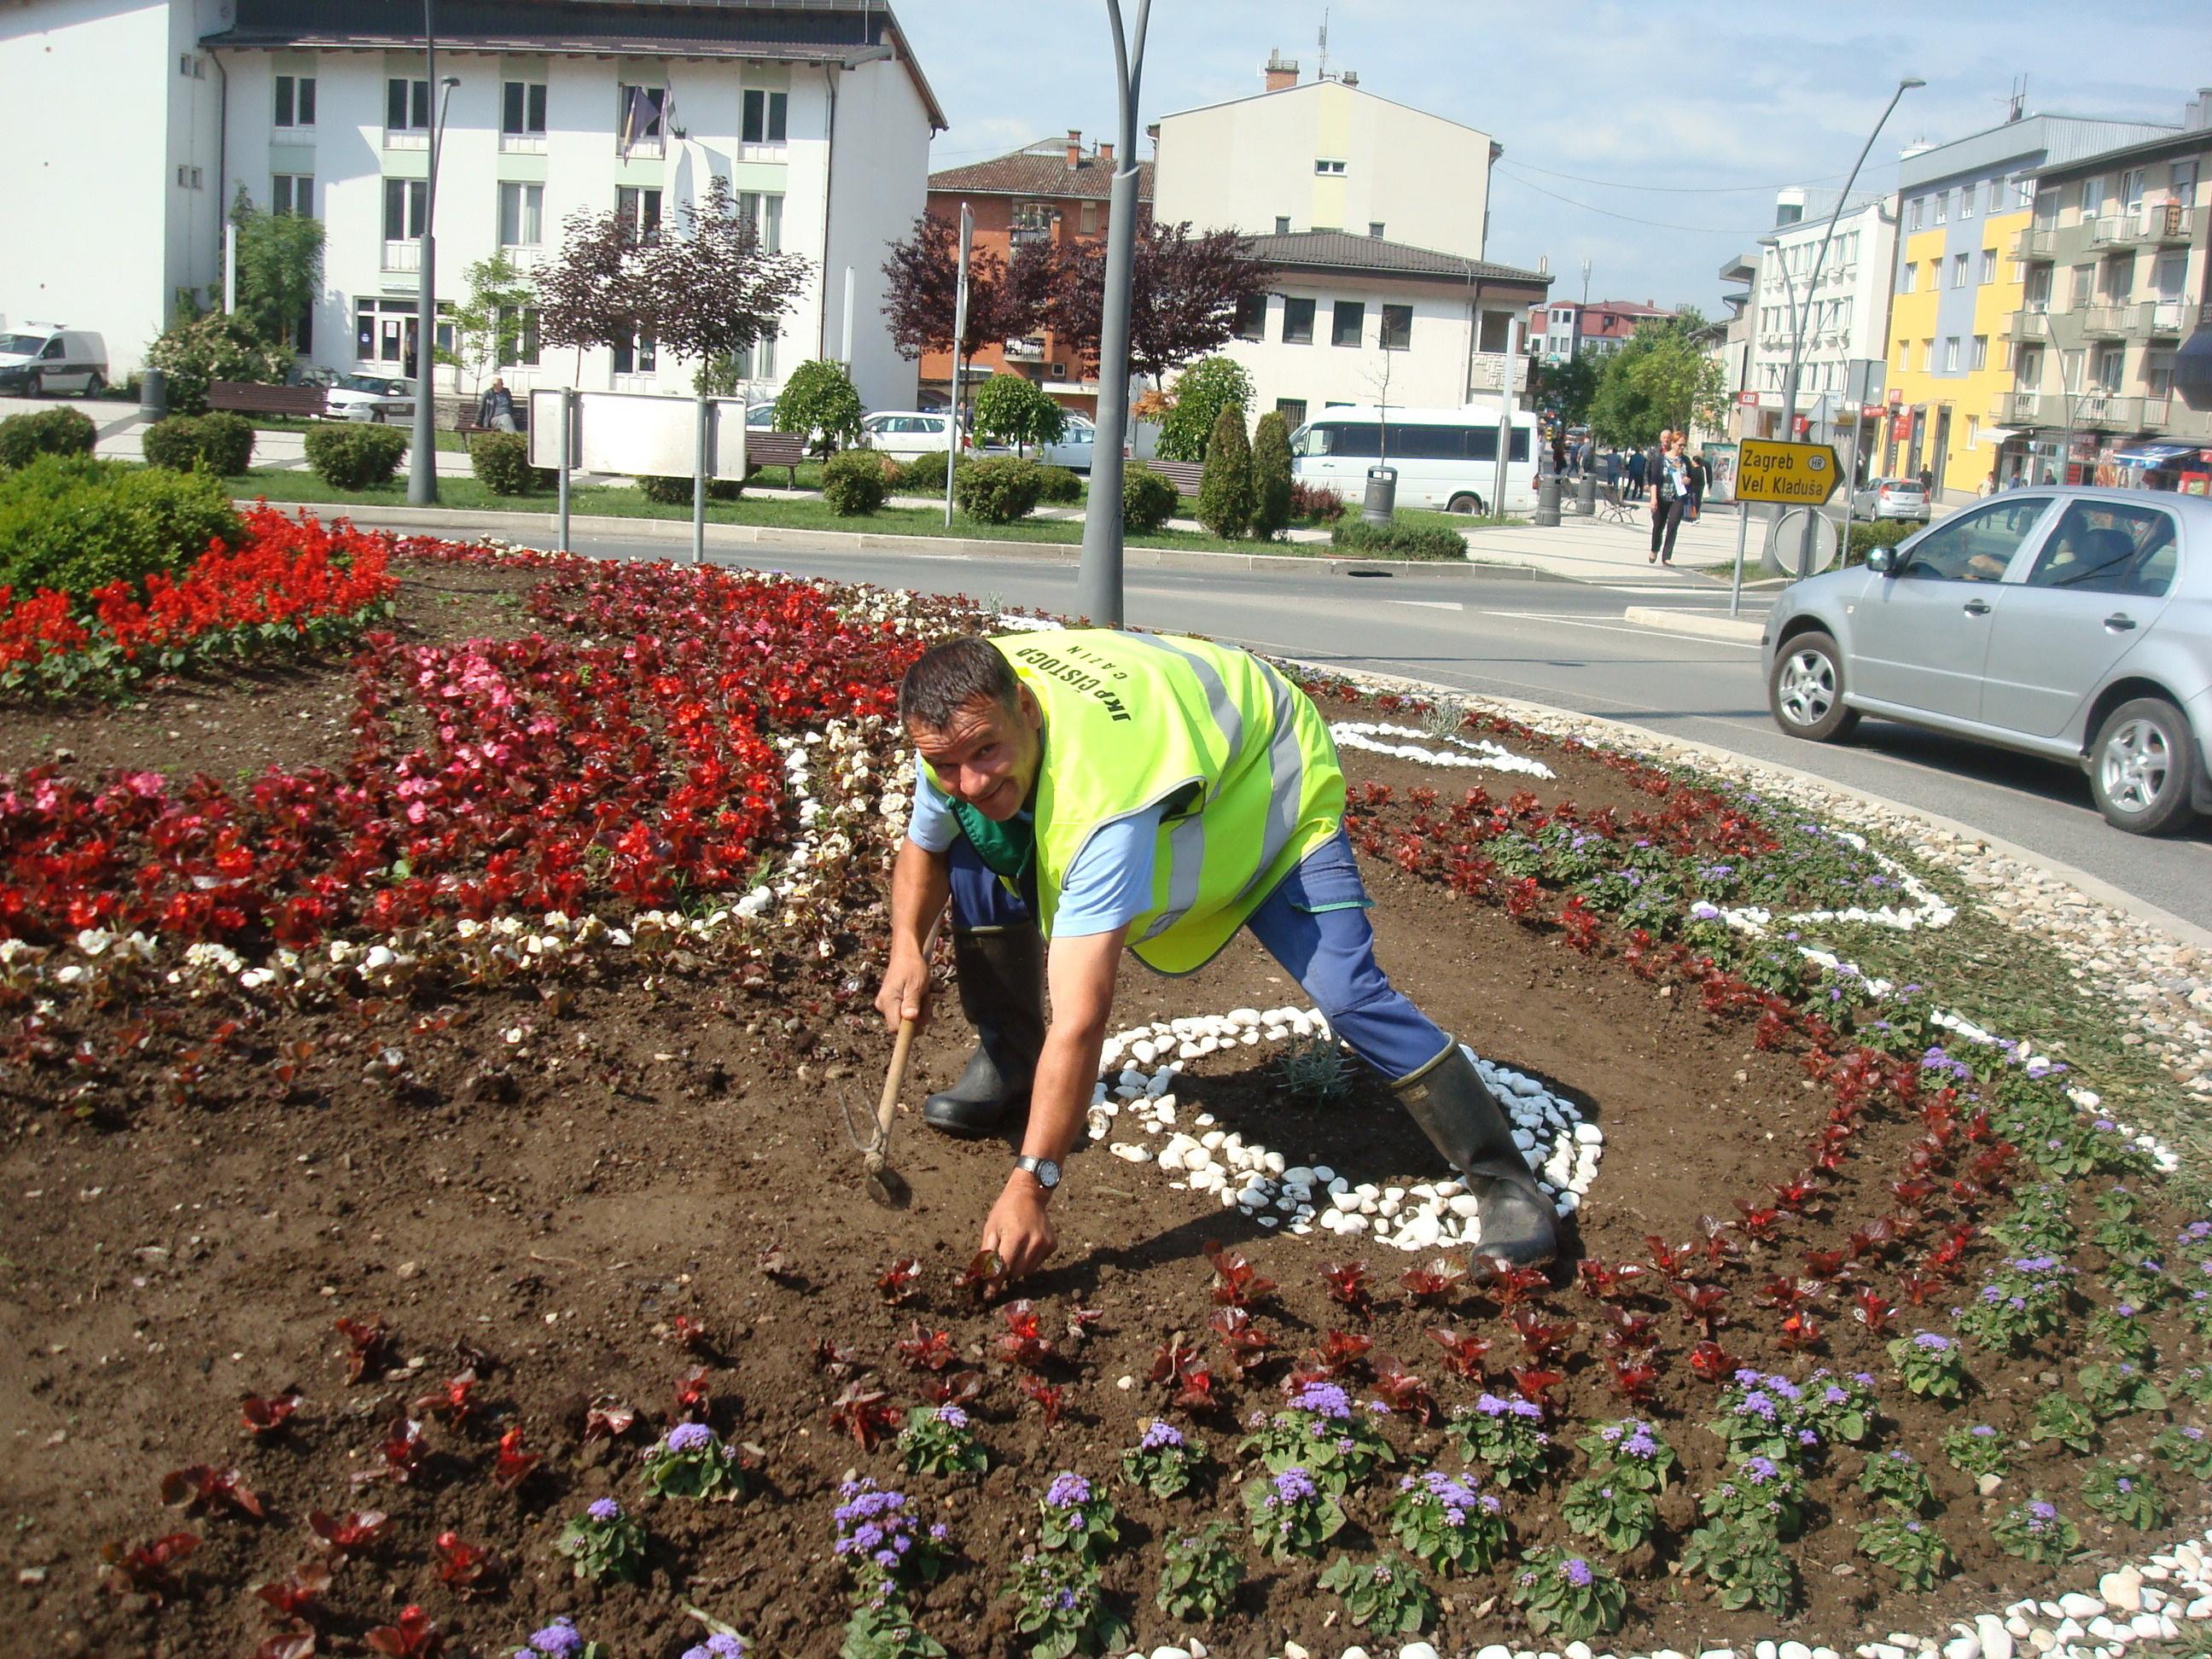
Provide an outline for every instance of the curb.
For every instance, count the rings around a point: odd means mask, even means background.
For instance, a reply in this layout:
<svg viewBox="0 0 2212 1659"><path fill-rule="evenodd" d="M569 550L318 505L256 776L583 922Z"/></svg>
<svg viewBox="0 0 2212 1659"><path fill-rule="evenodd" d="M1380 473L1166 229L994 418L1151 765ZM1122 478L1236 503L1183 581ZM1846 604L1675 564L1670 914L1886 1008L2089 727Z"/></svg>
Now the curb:
<svg viewBox="0 0 2212 1659"><path fill-rule="evenodd" d="M1623 620L1664 632L1756 644L1764 643L1765 623L1734 617L1709 617L1694 612L1644 606L1630 606L1625 610Z"/></svg>
<svg viewBox="0 0 2212 1659"><path fill-rule="evenodd" d="M1366 670L1350 672L1340 665L1318 664L1287 658L1319 674L1385 682L1430 695L1490 704L1510 713L1583 721L1622 733L1625 739L1656 750L1772 770L1805 786L1848 798L1869 807L1904 815L2056 877L2095 902L2162 932L2179 943L2200 950L2212 951L2212 931L2130 895L2096 876L1966 823L1789 766L1599 715Z"/></svg>
<svg viewBox="0 0 2212 1659"><path fill-rule="evenodd" d="M709 524L705 529L708 547L780 547L818 553L896 552L956 559L1018 557L1073 568L1081 558L1079 544L794 529L782 526ZM1207 572L1244 571L1316 572L1455 580L1477 570L1493 577L1543 582L1571 580L1527 565L1483 561L1419 562L1308 556L1229 553L1128 545L1123 550L1124 567ZM270 507L318 509L368 529L476 531L508 537L530 530L558 530L555 514L380 506L340 513L343 503L270 501ZM571 515L570 533L690 543L692 527L689 520Z"/></svg>

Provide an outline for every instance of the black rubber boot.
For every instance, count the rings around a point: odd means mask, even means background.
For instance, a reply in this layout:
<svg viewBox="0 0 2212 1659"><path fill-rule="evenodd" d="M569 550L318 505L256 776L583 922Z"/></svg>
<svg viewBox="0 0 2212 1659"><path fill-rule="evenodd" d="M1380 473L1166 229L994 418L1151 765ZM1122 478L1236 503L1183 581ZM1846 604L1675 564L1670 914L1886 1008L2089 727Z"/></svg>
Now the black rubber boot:
<svg viewBox="0 0 2212 1659"><path fill-rule="evenodd" d="M1558 1250L1556 1212L1537 1184L1512 1136L1510 1119L1455 1039L1433 1061L1391 1086L1400 1101L1437 1148L1460 1173L1478 1205L1480 1242L1473 1248L1477 1256L1498 1257L1516 1266L1532 1266L1553 1260Z"/></svg>
<svg viewBox="0 0 2212 1659"><path fill-rule="evenodd" d="M923 1108L923 1121L938 1130L962 1137L979 1137L997 1131L1018 1102L1025 1104L1044 1035L1044 946L1040 931L1032 924L990 932L956 931L952 938L960 1008L975 1029L980 1041L957 1082L928 1098Z"/></svg>

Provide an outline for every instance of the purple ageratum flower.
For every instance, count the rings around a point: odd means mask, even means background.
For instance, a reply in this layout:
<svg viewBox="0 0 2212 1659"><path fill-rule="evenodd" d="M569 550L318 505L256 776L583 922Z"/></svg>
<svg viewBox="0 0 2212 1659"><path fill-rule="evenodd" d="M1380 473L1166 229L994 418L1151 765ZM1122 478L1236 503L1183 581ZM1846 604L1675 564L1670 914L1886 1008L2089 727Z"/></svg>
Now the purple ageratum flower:
<svg viewBox="0 0 2212 1659"><path fill-rule="evenodd" d="M1773 1422L1778 1413L1772 1398L1763 1389L1753 1389L1747 1393L1735 1409L1735 1414L1754 1416L1768 1423Z"/></svg>
<svg viewBox="0 0 2212 1659"><path fill-rule="evenodd" d="M937 1421L949 1427L958 1429L968 1427L970 1419L963 1409L955 1403L948 1402L938 1407L934 1415Z"/></svg>
<svg viewBox="0 0 2212 1659"><path fill-rule="evenodd" d="M1745 1460L1741 1466L1742 1474L1750 1483L1756 1486L1768 1484L1778 1477L1778 1466L1771 1460L1763 1456L1755 1455Z"/></svg>
<svg viewBox="0 0 2212 1659"><path fill-rule="evenodd" d="M585 1643L571 1620L564 1616L555 1619L553 1624L533 1633L529 1639L530 1646L546 1659L578 1659L584 1650Z"/></svg>
<svg viewBox="0 0 2212 1659"><path fill-rule="evenodd" d="M1054 1596L1054 1604L1057 1609L1063 1612L1071 1611L1076 1607L1078 1599L1077 1591L1072 1587L1060 1589Z"/></svg>
<svg viewBox="0 0 2212 1659"><path fill-rule="evenodd" d="M1079 1474L1064 1472L1056 1475L1047 1492L1044 1501L1048 1506L1058 1509L1067 1509L1088 1503L1091 1498L1091 1483Z"/></svg>
<svg viewBox="0 0 2212 1659"><path fill-rule="evenodd" d="M1271 1484L1273 1491L1267 1501L1271 1507L1311 1498L1316 1495L1317 1489L1309 1473L1302 1468L1293 1466L1273 1476Z"/></svg>
<svg viewBox="0 0 2212 1659"><path fill-rule="evenodd" d="M1154 1419L1146 1431L1140 1443L1140 1449L1157 1449L1164 1448L1182 1448L1185 1444L1184 1436L1174 1425L1162 1419Z"/></svg>
<svg viewBox="0 0 2212 1659"><path fill-rule="evenodd" d="M1522 1399L1517 1399L1508 1403L1507 1411L1510 1415L1526 1420L1541 1422L1543 1416L1543 1409L1534 1402Z"/></svg>
<svg viewBox="0 0 2212 1659"><path fill-rule="evenodd" d="M1335 1384L1323 1382L1310 1382L1302 1389L1292 1402L1296 1408L1318 1416L1347 1421L1352 1416L1351 1404L1345 1390Z"/></svg>
<svg viewBox="0 0 2212 1659"><path fill-rule="evenodd" d="M720 1632L709 1637L706 1644L707 1651L716 1659L743 1659L746 1652L746 1644L735 1633Z"/></svg>
<svg viewBox="0 0 2212 1659"><path fill-rule="evenodd" d="M714 1438L712 1429L703 1423L688 1422L676 1425L669 1431L665 1442L665 1449L671 1453L681 1453L711 1445Z"/></svg>
<svg viewBox="0 0 2212 1659"><path fill-rule="evenodd" d="M1991 1425L1978 1425L1970 1428L1969 1434L1977 1437L1994 1437L1996 1432Z"/></svg>
<svg viewBox="0 0 2212 1659"><path fill-rule="evenodd" d="M2045 1501L2032 1501L2027 1507L2028 1512L2033 1522L2039 1523L2050 1522L2057 1518L2058 1512L2055 1505Z"/></svg>
<svg viewBox="0 0 2212 1659"><path fill-rule="evenodd" d="M620 1517L622 1511L617 1501L611 1498L603 1498L593 1502L588 1506L586 1513L590 1519L603 1523L613 1522Z"/></svg>
<svg viewBox="0 0 2212 1659"><path fill-rule="evenodd" d="M1643 1461L1655 1457L1658 1451L1657 1443L1643 1425L1638 1425L1635 1432L1621 1441L1619 1449L1626 1455Z"/></svg>
<svg viewBox="0 0 2212 1659"><path fill-rule="evenodd" d="M1593 1572L1585 1559L1577 1556L1568 1558L1562 1563L1561 1571L1568 1583L1578 1588L1589 1586L1593 1580Z"/></svg>
<svg viewBox="0 0 2212 1659"><path fill-rule="evenodd" d="M945 1522L932 1523L929 1531L929 1537L934 1542L942 1543L949 1540L949 1528Z"/></svg>
<svg viewBox="0 0 2212 1659"><path fill-rule="evenodd" d="M1912 1340L1914 1346L1922 1350L1932 1352L1950 1352L1955 1346L1951 1340L1939 1334L1923 1331L1916 1334Z"/></svg>

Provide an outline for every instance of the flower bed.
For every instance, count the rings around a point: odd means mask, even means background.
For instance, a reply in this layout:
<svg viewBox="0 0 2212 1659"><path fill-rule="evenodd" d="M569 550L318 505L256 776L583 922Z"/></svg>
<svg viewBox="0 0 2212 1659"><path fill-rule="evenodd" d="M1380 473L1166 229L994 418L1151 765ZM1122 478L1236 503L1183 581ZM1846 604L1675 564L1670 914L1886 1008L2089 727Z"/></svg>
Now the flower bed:
<svg viewBox="0 0 2212 1659"><path fill-rule="evenodd" d="M16 1266L6 1478L35 1523L12 1540L9 1616L47 1650L514 1652L635 1656L1085 1650L1202 1638L1218 1652L1482 1647L1845 1646L1962 1621L1988 1659L2030 1628L2112 1646L2212 1607L2200 1555L2164 1550L2204 1473L2207 1226L2160 1179L2165 1148L2106 1116L2033 1031L1995 1029L1971 988L1850 972L1862 944L1942 935L1954 898L1879 848L1630 757L1319 682L1331 719L1370 728L1344 753L1386 962L1509 1094L1581 1258L1571 1280L1465 1273L1463 1194L1373 1081L1335 1075L1322 1026L1244 945L1188 981L1128 976L1051 1271L1005 1288L969 1252L1004 1152L900 1134L915 1211L866 1206L832 1100L871 1096L888 1044L866 1006L909 763L882 721L897 672L930 634L978 620L968 606L808 583L417 543L399 547L399 575L489 560L541 574L521 639L370 642L354 666L351 758L241 782L18 773L0 800L0 1077L12 1115L0 1252ZM924 1036L910 1099L958 1063L954 1020ZM1510 761L1502 799L1453 757Z"/></svg>

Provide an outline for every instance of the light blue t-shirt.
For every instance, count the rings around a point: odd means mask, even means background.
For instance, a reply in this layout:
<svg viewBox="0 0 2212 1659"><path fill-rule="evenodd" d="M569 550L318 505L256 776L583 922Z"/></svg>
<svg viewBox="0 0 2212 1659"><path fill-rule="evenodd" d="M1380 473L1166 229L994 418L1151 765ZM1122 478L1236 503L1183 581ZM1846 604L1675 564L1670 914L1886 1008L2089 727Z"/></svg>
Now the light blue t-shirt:
<svg viewBox="0 0 2212 1659"><path fill-rule="evenodd" d="M1162 813L1155 807L1103 825L1087 841L1067 872L1053 922L1053 937L1085 937L1108 933L1133 921L1151 906L1154 852ZM960 833L957 821L924 761L916 757L916 788L907 836L927 852L945 853Z"/></svg>

